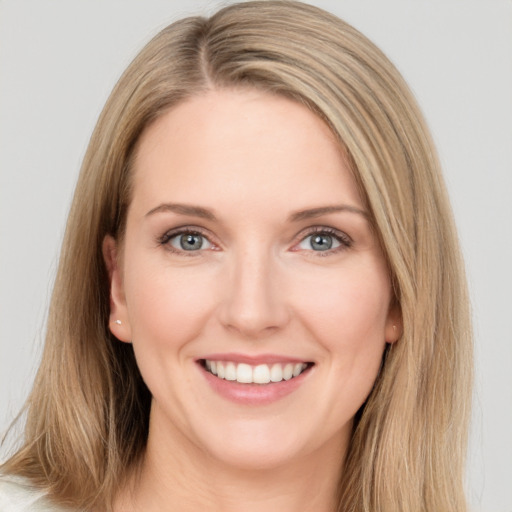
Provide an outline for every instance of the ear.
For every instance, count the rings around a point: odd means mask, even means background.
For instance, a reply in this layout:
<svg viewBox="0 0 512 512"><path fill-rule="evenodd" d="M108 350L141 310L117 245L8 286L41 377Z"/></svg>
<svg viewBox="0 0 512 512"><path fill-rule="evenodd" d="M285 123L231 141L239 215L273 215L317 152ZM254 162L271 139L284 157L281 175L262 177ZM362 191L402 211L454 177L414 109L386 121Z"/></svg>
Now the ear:
<svg viewBox="0 0 512 512"><path fill-rule="evenodd" d="M118 248L117 243L112 236L108 235L103 240L102 248L103 256L108 273L110 288L110 305L109 326L110 330L115 337L124 342L131 342L132 336L124 291L122 275L119 263Z"/></svg>
<svg viewBox="0 0 512 512"><path fill-rule="evenodd" d="M392 344L399 340L402 335L403 331L403 324L401 310L399 303L395 300L393 300L389 308L388 315L386 320L385 333L385 337L386 343Z"/></svg>

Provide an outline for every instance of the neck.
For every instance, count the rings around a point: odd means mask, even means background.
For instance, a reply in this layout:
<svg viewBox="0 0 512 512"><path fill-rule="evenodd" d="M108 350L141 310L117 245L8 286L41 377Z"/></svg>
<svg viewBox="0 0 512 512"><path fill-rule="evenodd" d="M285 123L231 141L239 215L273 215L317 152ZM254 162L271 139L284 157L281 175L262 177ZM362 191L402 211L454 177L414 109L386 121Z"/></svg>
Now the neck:
<svg viewBox="0 0 512 512"><path fill-rule="evenodd" d="M345 439L333 439L331 443L318 448L315 452L306 454L281 464L257 468L232 466L225 462L216 460L186 440L174 435L161 436L160 432L151 428L145 457L141 466L133 475L125 489L121 492L114 508L115 512L167 512L179 510L183 512L206 510L214 512L261 512L300 512L306 510L314 510L320 512L332 512L337 509L336 496L343 458L347 444Z"/></svg>

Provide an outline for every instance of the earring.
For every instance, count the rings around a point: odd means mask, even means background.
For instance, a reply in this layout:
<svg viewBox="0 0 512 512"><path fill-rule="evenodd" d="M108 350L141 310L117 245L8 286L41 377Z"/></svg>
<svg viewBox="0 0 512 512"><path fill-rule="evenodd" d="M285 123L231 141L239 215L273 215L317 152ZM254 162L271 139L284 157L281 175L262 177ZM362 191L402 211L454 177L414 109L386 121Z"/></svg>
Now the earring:
<svg viewBox="0 0 512 512"><path fill-rule="evenodd" d="M115 323L118 325L122 325L122 324L121 320L117 319L116 321L115 319Z"/></svg>

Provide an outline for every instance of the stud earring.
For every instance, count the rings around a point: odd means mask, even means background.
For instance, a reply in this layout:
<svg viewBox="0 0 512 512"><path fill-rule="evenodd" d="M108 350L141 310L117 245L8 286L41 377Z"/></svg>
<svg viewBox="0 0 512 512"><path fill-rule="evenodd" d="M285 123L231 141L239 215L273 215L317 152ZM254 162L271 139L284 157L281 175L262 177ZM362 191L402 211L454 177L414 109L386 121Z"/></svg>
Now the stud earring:
<svg viewBox="0 0 512 512"><path fill-rule="evenodd" d="M122 325L122 324L121 320L117 319L116 321L115 319L115 323L118 325Z"/></svg>

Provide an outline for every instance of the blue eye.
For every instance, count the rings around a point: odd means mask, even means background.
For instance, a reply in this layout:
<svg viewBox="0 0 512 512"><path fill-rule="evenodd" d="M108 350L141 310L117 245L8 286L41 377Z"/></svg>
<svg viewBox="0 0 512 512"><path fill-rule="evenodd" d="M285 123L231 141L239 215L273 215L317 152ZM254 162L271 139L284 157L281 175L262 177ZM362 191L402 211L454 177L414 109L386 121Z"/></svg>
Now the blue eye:
<svg viewBox="0 0 512 512"><path fill-rule="evenodd" d="M212 246L211 242L207 238L202 235L198 233L190 232L184 233L179 233L175 235L168 238L167 243L173 248L180 251L185 251L189 252L202 250L211 248Z"/></svg>
<svg viewBox="0 0 512 512"><path fill-rule="evenodd" d="M350 237L344 233L340 231L325 227L318 227L308 234L295 246L296 250L303 250L325 255L337 252L352 246L352 241Z"/></svg>
<svg viewBox="0 0 512 512"><path fill-rule="evenodd" d="M300 249L319 251L327 251L341 246L340 241L334 236L330 234L326 233L314 233L304 238L299 244Z"/></svg>

